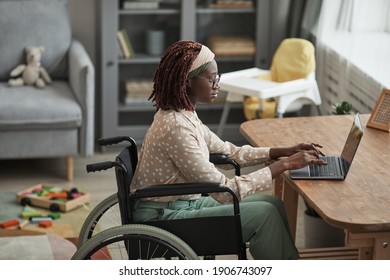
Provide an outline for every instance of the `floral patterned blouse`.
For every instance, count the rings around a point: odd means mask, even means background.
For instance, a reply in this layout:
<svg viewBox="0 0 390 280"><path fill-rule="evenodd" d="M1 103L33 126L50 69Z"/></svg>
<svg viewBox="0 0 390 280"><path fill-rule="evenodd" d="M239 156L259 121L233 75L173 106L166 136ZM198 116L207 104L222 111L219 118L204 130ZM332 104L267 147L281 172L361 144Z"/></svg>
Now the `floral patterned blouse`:
<svg viewBox="0 0 390 280"><path fill-rule="evenodd" d="M147 132L140 153L138 165L131 186L132 191L152 185L195 182L218 182L234 190L240 199L254 193L269 190L272 185L272 176L269 168L265 167L249 174L227 178L209 159L209 153L222 153L239 163L241 167L269 161L269 148L256 148L249 145L238 147L229 142L224 142L206 126L202 123L195 112L188 111L158 110L155 115L153 123ZM190 200L197 199L201 195L187 195L183 196L153 198L149 200L164 202L173 201L179 199ZM220 203L231 203L231 196L223 193L211 194Z"/></svg>

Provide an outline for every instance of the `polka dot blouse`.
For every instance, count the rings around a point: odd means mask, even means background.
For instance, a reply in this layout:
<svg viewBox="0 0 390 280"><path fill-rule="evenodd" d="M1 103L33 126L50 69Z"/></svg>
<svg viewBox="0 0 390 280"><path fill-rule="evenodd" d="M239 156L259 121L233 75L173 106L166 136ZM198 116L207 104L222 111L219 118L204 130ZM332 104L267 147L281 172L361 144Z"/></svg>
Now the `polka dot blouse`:
<svg viewBox="0 0 390 280"><path fill-rule="evenodd" d="M249 174L228 178L209 161L209 153L222 153L233 159L242 166L246 166L258 163L263 163L269 160L269 148L255 148L248 145L238 147L229 142L224 142L206 126L202 123L195 112L186 111L158 110L154 117L154 121L147 132L140 152L138 165L133 179L131 188L134 190L152 185L193 182L218 182L234 190L240 199L254 193L269 190L272 185L272 176L268 166ZM180 199L190 200L197 199L200 195L154 198L150 200L165 202ZM222 203L230 203L230 195L220 193L211 195Z"/></svg>

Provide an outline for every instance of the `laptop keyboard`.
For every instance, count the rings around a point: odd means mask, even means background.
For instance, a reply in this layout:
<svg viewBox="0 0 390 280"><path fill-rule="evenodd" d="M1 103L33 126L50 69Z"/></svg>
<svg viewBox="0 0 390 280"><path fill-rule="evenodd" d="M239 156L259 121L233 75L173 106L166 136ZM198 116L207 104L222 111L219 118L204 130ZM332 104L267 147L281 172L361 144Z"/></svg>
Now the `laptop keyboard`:
<svg viewBox="0 0 390 280"><path fill-rule="evenodd" d="M337 162L337 158L335 157L319 157L328 163L326 164L328 165L314 165L314 164L309 166L310 170L310 176L313 177L334 176L341 175L341 171L340 170L339 165Z"/></svg>

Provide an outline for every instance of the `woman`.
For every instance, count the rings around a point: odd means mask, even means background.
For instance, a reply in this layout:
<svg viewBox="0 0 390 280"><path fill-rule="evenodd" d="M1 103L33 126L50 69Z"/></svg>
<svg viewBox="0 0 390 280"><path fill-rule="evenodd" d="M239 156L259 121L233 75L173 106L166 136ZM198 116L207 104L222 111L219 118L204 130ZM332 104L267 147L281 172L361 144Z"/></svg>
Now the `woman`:
<svg viewBox="0 0 390 280"><path fill-rule="evenodd" d="M315 146L322 147L316 144L302 144L286 148L255 148L248 145L237 147L231 143L222 141L199 120L195 110L198 103L210 103L217 97L220 77L214 55L206 46L194 41L178 41L168 48L162 57L154 78L154 86L151 98L157 108L153 123L146 134L140 154L138 165L132 183L132 190L151 185L192 182L219 182L234 190L239 197L243 236L244 241L250 243L249 250L254 259L298 259L298 253L290 235L283 203L278 197L258 193L271 188L273 179L287 170L303 167L311 163L322 164ZM134 217L135 221L155 219L174 219L198 217L232 215L232 205L229 196L224 194L212 194L208 197L200 197L200 195L168 197L139 201L135 205ZM241 166L252 165L284 157L266 167L246 175L228 178L209 162L209 153L222 153L237 161Z"/></svg>

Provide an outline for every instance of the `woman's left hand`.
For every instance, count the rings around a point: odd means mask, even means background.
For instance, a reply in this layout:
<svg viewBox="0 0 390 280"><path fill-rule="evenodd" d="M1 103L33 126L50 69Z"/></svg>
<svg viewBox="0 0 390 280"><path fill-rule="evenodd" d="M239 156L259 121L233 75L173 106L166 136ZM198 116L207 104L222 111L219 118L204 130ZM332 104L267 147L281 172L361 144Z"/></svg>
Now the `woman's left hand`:
<svg viewBox="0 0 390 280"><path fill-rule="evenodd" d="M288 153L286 156L290 156L298 152L306 150L313 150L317 152L319 156L325 156L325 154L317 148L323 148L323 146L319 144L315 143L305 144L307 143L300 143L300 144L293 146L287 149Z"/></svg>
<svg viewBox="0 0 390 280"><path fill-rule="evenodd" d="M270 151L270 158L273 159L277 159L283 157L289 157L299 152L304 151L311 151L309 150L315 151L318 155L319 156L324 156L324 152L323 154L318 148L322 148L323 147L319 144L313 143L308 144L304 143L300 143L300 144L290 147L276 148L271 148Z"/></svg>

